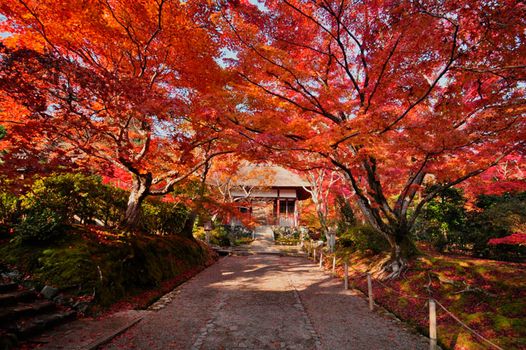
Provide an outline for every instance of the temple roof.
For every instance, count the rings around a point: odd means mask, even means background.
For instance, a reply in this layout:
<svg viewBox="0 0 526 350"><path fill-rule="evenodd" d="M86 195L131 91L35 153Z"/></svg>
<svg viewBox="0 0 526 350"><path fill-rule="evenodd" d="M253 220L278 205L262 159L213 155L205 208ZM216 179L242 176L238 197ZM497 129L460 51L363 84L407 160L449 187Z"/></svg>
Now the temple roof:
<svg viewBox="0 0 526 350"><path fill-rule="evenodd" d="M297 197L300 201L310 197L310 193L305 188L311 187L310 183L305 180L298 174L279 166L266 164L262 165L249 164L241 166L236 175L235 185L240 186L271 188L287 188L296 189Z"/></svg>
<svg viewBox="0 0 526 350"><path fill-rule="evenodd" d="M310 187L310 183L303 179L300 175L282 167L273 165L256 165L250 164L241 167L237 174L239 178L236 182L237 185L244 186L280 187L301 187Z"/></svg>

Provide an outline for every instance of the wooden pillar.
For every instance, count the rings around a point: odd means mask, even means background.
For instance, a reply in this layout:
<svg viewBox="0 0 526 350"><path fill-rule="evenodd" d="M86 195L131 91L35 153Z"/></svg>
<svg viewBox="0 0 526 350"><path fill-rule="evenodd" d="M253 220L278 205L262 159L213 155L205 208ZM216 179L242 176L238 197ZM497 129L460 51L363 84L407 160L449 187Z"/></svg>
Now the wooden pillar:
<svg viewBox="0 0 526 350"><path fill-rule="evenodd" d="M349 289L348 280L349 276L348 271L348 262L346 261L344 265L344 288L345 290Z"/></svg>
<svg viewBox="0 0 526 350"><path fill-rule="evenodd" d="M436 350L437 348L437 339L436 318L436 304L434 300L430 298L429 303L429 328L430 346L430 350Z"/></svg>
<svg viewBox="0 0 526 350"><path fill-rule="evenodd" d="M280 226L279 225L280 208L280 207L279 190L278 188L278 195L276 201L277 201L276 210L276 225Z"/></svg>
<svg viewBox="0 0 526 350"><path fill-rule="evenodd" d="M367 273L368 294L369 302L369 308L372 312L374 308L374 303L372 287L372 281L370 273Z"/></svg>
<svg viewBox="0 0 526 350"><path fill-rule="evenodd" d="M294 214L294 224L296 227L299 226L299 202L296 194L296 198L294 202L295 213Z"/></svg>

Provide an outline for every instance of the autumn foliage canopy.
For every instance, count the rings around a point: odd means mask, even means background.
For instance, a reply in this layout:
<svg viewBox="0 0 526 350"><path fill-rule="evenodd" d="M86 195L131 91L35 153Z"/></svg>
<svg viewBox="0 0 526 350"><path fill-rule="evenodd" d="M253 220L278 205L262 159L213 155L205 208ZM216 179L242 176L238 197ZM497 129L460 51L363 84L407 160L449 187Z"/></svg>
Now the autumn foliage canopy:
<svg viewBox="0 0 526 350"><path fill-rule="evenodd" d="M12 167L31 156L47 160L47 166L54 160L59 164L82 166L101 172L123 169L128 175L131 192L127 220L132 227L138 219L138 208L145 196L166 194L177 184L189 177L212 157L227 151L228 138L218 117L224 104L220 103L226 76L216 61L220 48L210 18L212 9L198 1L189 1L182 4L177 1L64 1L3 1L0 10L7 18L2 24L2 31L10 33L1 43L0 116L8 135L2 143L9 152L4 164Z"/></svg>
<svg viewBox="0 0 526 350"><path fill-rule="evenodd" d="M450 1L410 2L368 1L360 2L312 1L264 1L264 7L242 2L223 12L225 30L230 32L232 47L239 48L238 60L231 63L240 76L237 89L245 98L247 112L238 119L251 133L252 141L284 160L293 151L301 158L342 171L355 193L355 199L370 223L385 235L398 256L410 230L424 205L441 191L480 174L511 154L523 154L526 136L525 119L525 102L526 6L519 2ZM431 192L423 193L424 185L433 185Z"/></svg>
<svg viewBox="0 0 526 350"><path fill-rule="evenodd" d="M363 215L390 243L396 265L400 265L407 237L424 205L442 191L477 176L506 159L524 159L526 96L526 6L520 1L311 1L289 0L246 1L162 0L136 1L95 0L59 2L54 1L6 0L0 6L5 17L0 30L9 33L1 42L0 105L1 124L6 127L4 165L15 165L22 159L47 159L47 164L73 164L103 171L116 167L126 170L131 178L128 223L137 221L137 209L145 195L165 194L207 164L214 157L233 151L241 158L272 161L302 169L322 168L342 173Z"/></svg>

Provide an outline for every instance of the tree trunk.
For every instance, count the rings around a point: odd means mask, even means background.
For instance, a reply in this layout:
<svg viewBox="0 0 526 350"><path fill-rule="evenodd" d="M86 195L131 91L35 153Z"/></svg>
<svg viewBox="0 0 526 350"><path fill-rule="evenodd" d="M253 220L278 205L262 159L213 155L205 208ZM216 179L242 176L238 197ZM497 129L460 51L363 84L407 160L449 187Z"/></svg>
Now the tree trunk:
<svg viewBox="0 0 526 350"><path fill-rule="evenodd" d="M185 222L182 232L183 236L184 236L188 238L193 238L193 230L195 221L197 217L197 215L195 211L191 211L188 216Z"/></svg>
<svg viewBox="0 0 526 350"><path fill-rule="evenodd" d="M125 217L125 225L129 230L137 232L140 218L140 213L141 205L144 200L148 194L151 184L151 176L147 176L143 178L134 175L133 180L133 184L132 189L129 196Z"/></svg>
<svg viewBox="0 0 526 350"><path fill-rule="evenodd" d="M387 279L399 277L401 273L407 265L407 259L417 253L416 247L409 237L409 230L400 228L395 231L397 234L386 234L391 249L390 254L390 259L384 264L383 269L388 274Z"/></svg>

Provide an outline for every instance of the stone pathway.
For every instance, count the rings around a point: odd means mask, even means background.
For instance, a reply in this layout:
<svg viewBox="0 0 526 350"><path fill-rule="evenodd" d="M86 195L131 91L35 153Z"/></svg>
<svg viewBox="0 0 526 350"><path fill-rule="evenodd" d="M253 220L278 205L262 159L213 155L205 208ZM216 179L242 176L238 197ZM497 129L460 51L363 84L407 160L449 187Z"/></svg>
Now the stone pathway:
<svg viewBox="0 0 526 350"><path fill-rule="evenodd" d="M265 240L271 242L275 241L274 240L274 234L272 228L272 226L268 226L262 225L256 227L254 233L256 240Z"/></svg>
<svg viewBox="0 0 526 350"><path fill-rule="evenodd" d="M332 278L318 269L316 265L306 259L263 254L265 255L233 256L224 258L183 285L170 295L171 302L163 302L163 307L154 312L148 312L140 322L103 347L105 349L375 349L428 349L428 339L409 331L397 320L388 316L369 312L365 299L354 292L343 290L341 281Z"/></svg>

